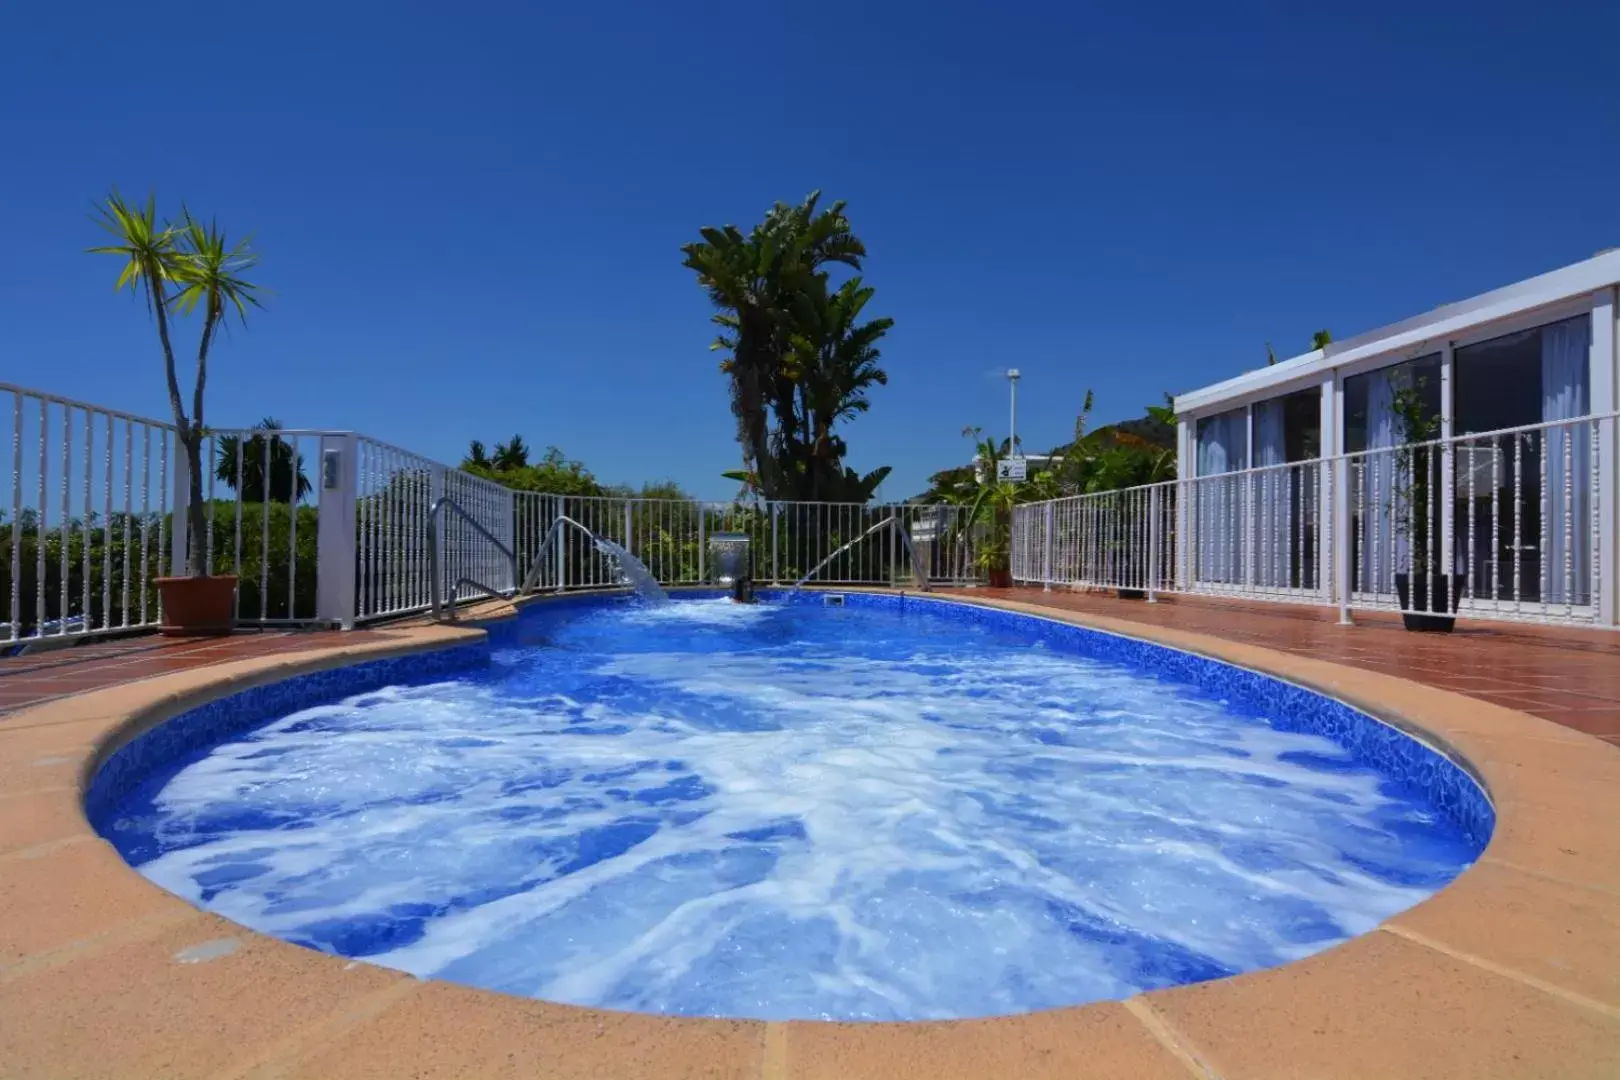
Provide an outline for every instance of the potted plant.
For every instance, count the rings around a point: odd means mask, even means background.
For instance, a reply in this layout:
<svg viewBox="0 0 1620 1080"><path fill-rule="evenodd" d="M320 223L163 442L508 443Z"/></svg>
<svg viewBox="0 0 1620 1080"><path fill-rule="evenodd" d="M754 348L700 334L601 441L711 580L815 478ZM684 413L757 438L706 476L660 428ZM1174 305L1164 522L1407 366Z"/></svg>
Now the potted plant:
<svg viewBox="0 0 1620 1080"><path fill-rule="evenodd" d="M1434 526L1430 513L1435 477L1431 475L1442 451L1434 442L1440 434L1440 419L1423 402L1424 379L1420 377L1395 391L1392 403L1396 432L1400 442L1394 457L1395 472L1391 492L1394 534L1407 540L1409 571L1395 573L1395 584L1404 626L1408 631L1451 633L1464 577L1437 569Z"/></svg>
<svg viewBox="0 0 1620 1080"><path fill-rule="evenodd" d="M969 514L969 522L984 524L985 535L978 545L976 559L978 567L986 574L990 588L1010 588L1013 584L1010 567L1011 525L1014 506L1021 501L1019 485L1009 482L992 482L982 486Z"/></svg>
<svg viewBox="0 0 1620 1080"><path fill-rule="evenodd" d="M1012 584L1010 568L1010 544L1005 536L996 536L993 525L991 536L980 544L976 556L976 565L986 575L990 588L1010 588Z"/></svg>
<svg viewBox="0 0 1620 1080"><path fill-rule="evenodd" d="M113 243L89 251L118 256L124 263L114 289L129 288L144 299L155 324L164 359L168 393L179 445L184 448L188 483L185 575L157 578L165 635L228 634L233 627L237 579L232 575L210 576L205 525L211 508L204 502L202 480L205 387L209 352L219 328L232 309L245 322L246 305L258 305L257 287L240 276L258 261L245 240L231 246L215 223L202 224L183 208L179 223L158 222L153 197L143 206L126 202L114 189L101 209L97 222L113 236ZM190 416L182 398L170 333L172 315L189 315L201 307L202 320Z"/></svg>

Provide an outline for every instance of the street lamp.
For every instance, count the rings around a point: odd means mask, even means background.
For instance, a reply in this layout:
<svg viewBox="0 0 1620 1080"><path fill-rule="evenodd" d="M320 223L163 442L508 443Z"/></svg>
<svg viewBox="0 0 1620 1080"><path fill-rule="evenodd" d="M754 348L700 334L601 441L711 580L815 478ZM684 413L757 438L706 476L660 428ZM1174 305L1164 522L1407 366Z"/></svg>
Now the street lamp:
<svg viewBox="0 0 1620 1080"><path fill-rule="evenodd" d="M1020 377L1020 371L1015 368L1009 368L1006 372L1006 377L1009 381L1010 399L1010 416L1009 457L1017 457L1016 426L1016 418L1017 384Z"/></svg>

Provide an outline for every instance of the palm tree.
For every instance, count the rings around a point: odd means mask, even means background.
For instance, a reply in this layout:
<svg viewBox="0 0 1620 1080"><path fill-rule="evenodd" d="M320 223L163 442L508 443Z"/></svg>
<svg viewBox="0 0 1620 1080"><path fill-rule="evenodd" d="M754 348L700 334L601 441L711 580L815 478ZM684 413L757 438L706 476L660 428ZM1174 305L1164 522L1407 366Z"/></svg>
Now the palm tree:
<svg viewBox="0 0 1620 1080"><path fill-rule="evenodd" d="M154 196L143 206L126 202L114 188L99 213L98 223L114 237L114 244L88 249L93 253L114 254L125 261L114 289L131 288L143 297L156 324L163 353L170 403L179 442L186 450L189 489L187 567L190 577L207 577L206 518L202 487L201 444L205 430L203 408L209 351L221 322L233 308L243 321L247 304L258 306L257 287L239 276L258 262L245 240L232 247L215 224L203 225L182 208L181 224L157 223ZM170 309L187 314L201 304L205 318L199 343L191 412L187 415L180 390L169 326Z"/></svg>
<svg viewBox="0 0 1620 1080"><path fill-rule="evenodd" d="M832 490L844 488L841 461L847 448L834 429L839 421L852 419L870 408L867 392L873 386L887 384L887 374L878 364L881 354L876 344L894 323L885 317L860 324L858 316L875 291L855 276L829 295L810 296L813 309L801 320L808 325L792 337L784 371L797 387L803 428L807 435L806 468L807 496L813 499L830 499Z"/></svg>
<svg viewBox="0 0 1620 1080"><path fill-rule="evenodd" d="M221 437L219 458L215 472L216 477L234 490L243 502L263 502L266 496L265 447L269 443L269 502L289 503L301 500L313 490L304 468L302 454L295 454L292 445L269 434L250 437L244 451L240 436ZM260 422L259 431L270 432L280 430L282 426L276 419L267 417Z"/></svg>
<svg viewBox="0 0 1620 1080"><path fill-rule="evenodd" d="M489 463L496 471L508 471L528 467L529 449L520 435L514 435L508 442L495 444L493 457Z"/></svg>
<svg viewBox="0 0 1620 1080"><path fill-rule="evenodd" d="M802 318L807 296L825 287L823 267L836 262L858 270L866 251L850 227L842 201L818 212L819 191L797 206L778 203L747 236L734 225L701 228L702 241L682 246L685 266L694 270L717 310L711 320L722 329L711 348L728 352L720 367L728 377L745 474L754 477L767 498L780 498L792 493L792 479L781 461L798 459L799 419L795 409L797 386L784 368L798 314ZM774 411L778 423L774 455L768 414Z"/></svg>
<svg viewBox="0 0 1620 1080"><path fill-rule="evenodd" d="M114 188L100 210L97 223L115 238L114 244L90 248L89 252L116 255L126 262L114 286L117 292L128 286L145 300L147 308L155 322L164 359L171 408L180 441L189 449L191 512L188 516L188 572L195 577L208 573L201 542L207 520L202 517L200 454L195 451L201 439L192 435L181 397L169 329L166 287L177 279L180 256L173 227L157 225L154 194L144 207L126 202Z"/></svg>
<svg viewBox="0 0 1620 1080"><path fill-rule="evenodd" d="M487 455L485 445L481 440L474 439L470 442L469 451L461 464L464 469L471 467L486 468L490 467L490 461Z"/></svg>

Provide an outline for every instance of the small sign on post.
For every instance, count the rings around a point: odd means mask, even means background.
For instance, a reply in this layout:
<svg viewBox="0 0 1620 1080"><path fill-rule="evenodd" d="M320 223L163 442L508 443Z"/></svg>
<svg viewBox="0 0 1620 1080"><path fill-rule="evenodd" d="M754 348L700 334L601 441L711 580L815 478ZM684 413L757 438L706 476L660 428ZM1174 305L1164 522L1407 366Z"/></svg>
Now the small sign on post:
<svg viewBox="0 0 1620 1080"><path fill-rule="evenodd" d="M1008 457L998 461L997 472L997 481L1023 482L1026 478L1027 472L1027 461L1023 456L1017 457Z"/></svg>

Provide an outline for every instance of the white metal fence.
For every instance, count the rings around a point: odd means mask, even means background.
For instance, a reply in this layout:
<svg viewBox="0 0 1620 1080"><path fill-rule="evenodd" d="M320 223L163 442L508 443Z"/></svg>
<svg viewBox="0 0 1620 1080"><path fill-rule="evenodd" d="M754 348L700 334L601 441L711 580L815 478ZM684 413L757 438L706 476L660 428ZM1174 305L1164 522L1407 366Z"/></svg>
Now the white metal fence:
<svg viewBox="0 0 1620 1080"><path fill-rule="evenodd" d="M1613 446L1615 416L1598 416L1445 439L1018 506L1013 515L1012 575L1022 583L1336 605L1347 613L1354 610L1448 611L1467 617L1583 625L1601 621L1605 446Z"/></svg>
<svg viewBox="0 0 1620 1080"><path fill-rule="evenodd" d="M314 561L318 515L309 474L310 454L324 433L313 431L255 428L251 429L208 429L201 443L206 562L212 573L237 576L236 613L238 622L265 625L305 623L317 618ZM174 528L180 532L176 553L177 572L184 572L186 512L190 502L183 457L177 457Z"/></svg>
<svg viewBox="0 0 1620 1080"><path fill-rule="evenodd" d="M0 383L0 431L10 436L0 441L9 451L9 504L0 515L0 576L4 577L5 612L0 621L0 643L27 638L101 634L157 625L160 614L151 580L171 567L170 514L175 447L173 428L161 422Z"/></svg>
<svg viewBox="0 0 1620 1080"><path fill-rule="evenodd" d="M1014 580L1051 586L1208 595L1336 606L1341 609L1431 611L1454 605L1461 616L1583 625L1615 621L1603 613L1605 514L1614 515L1611 467L1616 419L1608 414L1017 506L1012 514L1010 556ZM256 428L209 430L202 443L205 559L212 572L238 576L238 619L246 624L359 623L430 608L435 544L441 575L459 600L530 584L551 591L619 585L618 567L579 531L553 528L563 516L628 549L666 586L708 581L709 538L721 531L749 536L755 581L789 585L813 570L819 584L883 585L912 580L919 570L936 584L975 583L982 527L968 522L966 508L933 505L721 502L523 493L389 444L344 432ZM184 451L171 424L0 383L0 454L9 449L9 499L0 509L0 646L154 628L161 618L156 578L184 570L188 494ZM898 530L873 528L890 520L917 538L918 569Z"/></svg>
<svg viewBox="0 0 1620 1080"><path fill-rule="evenodd" d="M515 493L499 484L363 435L352 439L357 463L355 478L356 578L355 620L363 621L426 610L432 602L430 542L438 543L442 572L456 599L471 599L479 594L470 581L504 593L520 584L512 579L510 562L469 523L469 518L511 549L517 525ZM448 499L458 510L441 510L437 523L429 520L441 499Z"/></svg>
<svg viewBox="0 0 1620 1080"><path fill-rule="evenodd" d="M708 538L718 532L742 532L750 538L756 581L791 584L836 552L814 579L827 584L890 584L913 576L909 550L893 529L853 542L879 521L926 528L935 539L918 547L931 581L960 584L976 580L975 539L963 508L933 506L725 502L542 495L520 492L385 442L352 433L263 427L208 430L201 443L204 560L212 573L237 576L237 620L248 625L354 624L426 610L431 606L434 553L450 596L469 600L485 589L510 593L534 569L534 585L551 591L617 586L619 569L582 534L565 528L538 568L533 565L559 516L565 515L633 553L667 586L708 581ZM161 622L157 578L185 570L188 489L185 454L172 424L0 383L0 447L9 450L10 483L0 509L0 647L147 629Z"/></svg>
<svg viewBox="0 0 1620 1080"><path fill-rule="evenodd" d="M1602 446L1612 435L1612 416L1548 423L1350 455L1346 464L1351 532L1346 548L1349 607L1368 609L1421 609L1409 591L1433 583L1457 598L1458 613L1475 617L1586 624L1598 620L1601 583Z"/></svg>
<svg viewBox="0 0 1620 1080"><path fill-rule="evenodd" d="M656 580L667 586L700 584L710 579L708 539L720 531L747 535L756 582L785 584L796 582L845 545L854 544L817 572L814 579L819 584L879 585L912 580L914 571L906 545L892 529L858 540L872 527L892 517L909 532L914 526L929 525L937 539L917 549L919 558L928 558L927 579L941 584L966 583L978 579L973 557L974 540L964 507L913 504L843 504L796 502L710 502L664 499L563 496L517 493L516 532L519 567L531 568L560 514L621 546L642 561ZM617 585L619 576L611 558L596 550L584 533L565 527L552 546L537 579L540 587L563 590Z"/></svg>

